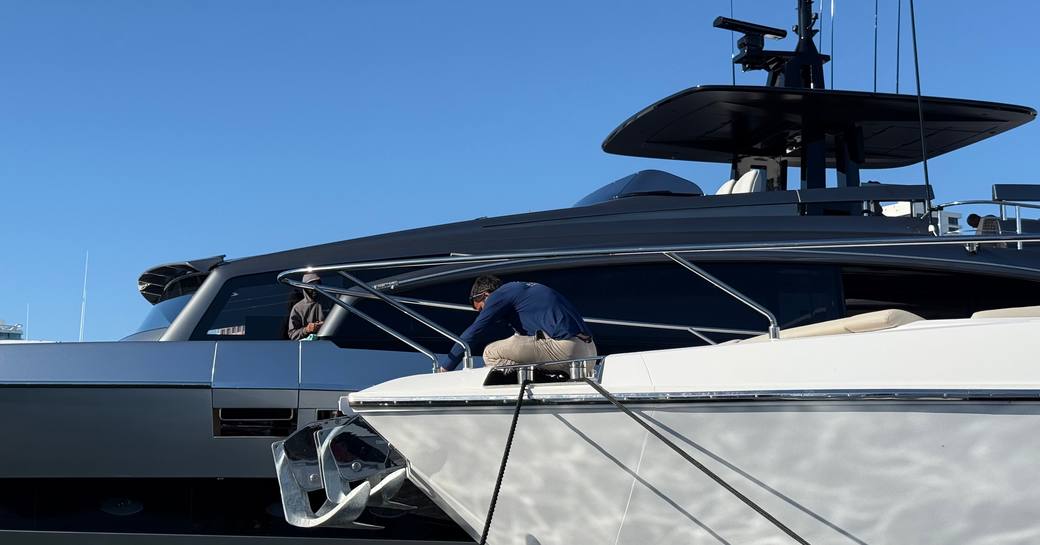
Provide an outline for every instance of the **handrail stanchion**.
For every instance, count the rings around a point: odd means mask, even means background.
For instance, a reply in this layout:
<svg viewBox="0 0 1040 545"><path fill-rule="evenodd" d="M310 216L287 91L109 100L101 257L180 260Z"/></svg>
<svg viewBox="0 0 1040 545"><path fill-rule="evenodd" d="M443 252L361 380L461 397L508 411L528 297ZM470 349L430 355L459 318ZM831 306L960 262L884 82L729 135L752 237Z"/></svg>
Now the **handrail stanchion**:
<svg viewBox="0 0 1040 545"><path fill-rule="evenodd" d="M343 270L338 273L366 291L382 300L394 308L415 320L423 324L451 340L463 348L464 352L464 364L467 369L473 368L473 359L470 346L464 340L418 313L406 307L395 300L391 297L378 290L356 277Z"/></svg>
<svg viewBox="0 0 1040 545"><path fill-rule="evenodd" d="M1016 234L1021 235L1022 233L1022 223L1021 208L1020 204L1015 206L1016 222ZM1020 240L1017 244L1017 250L1023 250L1023 244Z"/></svg>
<svg viewBox="0 0 1040 545"><path fill-rule="evenodd" d="M766 317L770 324L768 332L770 339L778 339L780 330L776 318L772 312L752 300L740 292L677 254L670 252L664 252L664 255L733 297Z"/></svg>

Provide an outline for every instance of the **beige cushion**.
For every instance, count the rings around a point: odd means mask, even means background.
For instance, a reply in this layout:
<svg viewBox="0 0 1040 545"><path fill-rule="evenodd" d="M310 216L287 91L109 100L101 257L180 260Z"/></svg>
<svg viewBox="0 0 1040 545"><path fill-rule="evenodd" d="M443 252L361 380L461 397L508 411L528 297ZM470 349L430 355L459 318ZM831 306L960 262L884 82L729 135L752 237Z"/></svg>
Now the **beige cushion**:
<svg viewBox="0 0 1040 545"><path fill-rule="evenodd" d="M906 311L895 309L887 309L829 321L781 330L780 335L782 339L869 332L889 329L922 320L924 319L917 315ZM758 342L770 340L767 334L747 339L743 342Z"/></svg>
<svg viewBox="0 0 1040 545"><path fill-rule="evenodd" d="M1027 306L1023 307L1004 308L979 311L972 314L971 318L999 318L1022 317L1040 317L1040 306Z"/></svg>

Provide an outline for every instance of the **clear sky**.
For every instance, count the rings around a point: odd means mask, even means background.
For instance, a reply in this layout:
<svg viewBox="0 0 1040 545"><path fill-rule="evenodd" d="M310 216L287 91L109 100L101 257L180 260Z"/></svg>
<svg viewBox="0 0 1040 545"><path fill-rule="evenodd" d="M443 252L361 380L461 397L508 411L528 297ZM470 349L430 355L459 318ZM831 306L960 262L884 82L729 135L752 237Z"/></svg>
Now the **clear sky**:
<svg viewBox="0 0 1040 545"><path fill-rule="evenodd" d="M599 149L604 136L630 115L662 97L694 85L730 82L730 34L710 27L715 15L729 15L730 0L632 1L343 0L305 1L0 0L0 320L22 323L30 303L30 337L69 341L77 338L84 255L90 252L86 339L117 339L134 330L149 306L136 292L137 275L155 264L221 254L238 257L448 221L567 206L604 183L644 168L668 169L712 191L727 177L728 167L609 156ZM924 93L1039 105L1036 50L1040 4L1030 1L919 0L917 4ZM930 162L938 199L986 198L993 182L1040 182L1032 158L1040 141L1040 124L1034 124ZM870 0L836 0L835 75L837 88L869 90L873 87L873 7ZM897 0L881 0L878 89L894 90ZM795 0L734 0L736 17L788 28L794 23ZM903 0L901 92L914 91L907 0ZM865 178L898 183L920 183L921 168L865 172ZM763 73L737 74L737 82L760 84ZM829 52L831 22L826 19L822 46ZM776 47L791 48L792 37Z"/></svg>

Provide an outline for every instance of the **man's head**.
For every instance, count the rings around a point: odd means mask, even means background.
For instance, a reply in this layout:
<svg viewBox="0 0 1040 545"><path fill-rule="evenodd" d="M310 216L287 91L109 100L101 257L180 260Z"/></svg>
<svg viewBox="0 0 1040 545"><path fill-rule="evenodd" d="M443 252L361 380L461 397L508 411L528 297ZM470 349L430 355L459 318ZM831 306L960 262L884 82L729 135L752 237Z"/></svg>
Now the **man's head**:
<svg viewBox="0 0 1040 545"><path fill-rule="evenodd" d="M321 285L320 275L313 273L308 273L303 276L302 281L307 284L312 284ZM317 300L317 293L315 290L305 289L304 292L305 296L312 300Z"/></svg>
<svg viewBox="0 0 1040 545"><path fill-rule="evenodd" d="M481 311L484 307L485 302L488 296L500 287L502 283L498 277L491 275L482 275L475 280L471 289L470 296L470 301L474 309Z"/></svg>
<svg viewBox="0 0 1040 545"><path fill-rule="evenodd" d="M981 218L978 214L971 213L967 218L967 224L973 228L977 228L980 222Z"/></svg>

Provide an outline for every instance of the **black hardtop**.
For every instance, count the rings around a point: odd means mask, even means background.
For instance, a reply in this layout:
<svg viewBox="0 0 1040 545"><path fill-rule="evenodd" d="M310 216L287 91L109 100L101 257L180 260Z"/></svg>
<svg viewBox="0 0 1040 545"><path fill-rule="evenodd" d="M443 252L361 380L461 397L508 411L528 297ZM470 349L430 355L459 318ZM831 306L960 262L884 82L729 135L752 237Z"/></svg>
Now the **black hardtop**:
<svg viewBox="0 0 1040 545"><path fill-rule="evenodd" d="M837 140L852 132L861 135L862 147L861 168L892 168L915 164L922 160L917 99L913 95L818 89L715 85L690 88L659 101L631 117L614 130L602 144L604 151L612 154L730 164L735 156L762 156L785 159L792 166L801 166L801 143L819 134L826 138L826 164L828 168L836 167L838 154ZM991 102L935 97L921 97L928 156L932 158L975 143L1032 121L1037 112L1029 107Z"/></svg>

